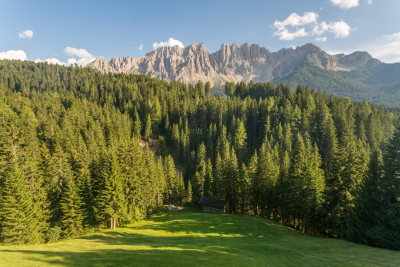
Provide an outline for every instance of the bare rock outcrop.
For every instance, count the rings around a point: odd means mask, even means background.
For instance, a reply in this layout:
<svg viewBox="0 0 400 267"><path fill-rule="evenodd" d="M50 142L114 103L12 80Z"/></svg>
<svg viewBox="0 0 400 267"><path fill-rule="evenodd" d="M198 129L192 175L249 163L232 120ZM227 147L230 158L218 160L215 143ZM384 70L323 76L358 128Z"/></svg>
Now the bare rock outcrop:
<svg viewBox="0 0 400 267"><path fill-rule="evenodd" d="M366 52L358 52L348 55L330 55L318 47L312 44L306 44L299 47L282 49L276 52L272 52L255 44L246 43L240 46L236 43L232 44L222 44L220 50L210 54L207 50L204 43L196 43L183 48L177 46L171 47L162 47L148 53L140 58L125 57L106 60L101 56L87 66L98 70L104 73L132 73L149 75L161 79L182 81L186 83L194 83L199 80L210 81L213 85L229 81L237 82L244 81L267 82L288 75L307 62L324 69L338 71L345 71L373 67L382 63L378 60L373 58Z"/></svg>

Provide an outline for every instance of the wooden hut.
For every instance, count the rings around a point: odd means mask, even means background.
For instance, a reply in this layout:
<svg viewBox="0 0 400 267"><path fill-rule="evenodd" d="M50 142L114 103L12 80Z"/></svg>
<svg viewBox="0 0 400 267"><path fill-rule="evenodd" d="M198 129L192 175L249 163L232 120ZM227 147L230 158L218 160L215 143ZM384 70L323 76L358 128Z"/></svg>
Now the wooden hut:
<svg viewBox="0 0 400 267"><path fill-rule="evenodd" d="M223 213L225 209L225 202L226 201L213 198L203 196L200 200L199 203L203 210L203 212L219 213Z"/></svg>

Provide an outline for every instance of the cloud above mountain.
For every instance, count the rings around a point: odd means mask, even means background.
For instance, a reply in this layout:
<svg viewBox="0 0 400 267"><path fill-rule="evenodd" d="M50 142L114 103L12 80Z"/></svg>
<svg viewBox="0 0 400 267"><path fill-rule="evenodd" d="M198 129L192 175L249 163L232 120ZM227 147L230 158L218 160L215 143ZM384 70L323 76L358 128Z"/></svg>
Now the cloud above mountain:
<svg viewBox="0 0 400 267"><path fill-rule="evenodd" d="M182 42L171 37L171 38L168 39L168 41L154 42L152 46L153 46L153 49L156 49L162 47L178 46L182 48L184 48L184 46Z"/></svg>
<svg viewBox="0 0 400 267"><path fill-rule="evenodd" d="M69 47L69 46L64 49L65 54L66 54L71 57L67 61L66 65L77 64L83 66L95 60L95 57L85 49L81 48L77 48Z"/></svg>
<svg viewBox="0 0 400 267"><path fill-rule="evenodd" d="M276 20L273 25L274 31L274 36L278 36L280 40L290 41L300 37L316 36L316 41L326 41L327 37L322 35L326 35L328 33L333 33L335 38L343 38L349 36L353 29L347 23L342 20L328 23L324 21L318 22L319 15L314 12L306 12L301 16L296 13L290 14L286 19L282 21Z"/></svg>
<svg viewBox="0 0 400 267"><path fill-rule="evenodd" d="M95 57L85 49L81 48L66 47L63 52L70 57L64 62L54 57L43 59L38 58L33 61L38 62L46 62L50 64L55 64L68 66L71 65L76 64L84 66L95 60ZM6 51L0 52L0 59L17 60L29 60L25 51L23 50L8 50Z"/></svg>

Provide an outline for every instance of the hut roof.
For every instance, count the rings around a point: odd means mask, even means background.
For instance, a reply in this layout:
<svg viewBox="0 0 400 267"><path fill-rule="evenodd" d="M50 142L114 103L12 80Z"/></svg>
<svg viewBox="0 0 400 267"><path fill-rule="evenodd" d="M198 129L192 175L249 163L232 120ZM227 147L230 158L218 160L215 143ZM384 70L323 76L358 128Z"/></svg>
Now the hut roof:
<svg viewBox="0 0 400 267"><path fill-rule="evenodd" d="M199 204L199 205L211 207L220 209L224 209L225 205L225 201L224 200L214 199L216 198L204 197L204 196L200 199Z"/></svg>

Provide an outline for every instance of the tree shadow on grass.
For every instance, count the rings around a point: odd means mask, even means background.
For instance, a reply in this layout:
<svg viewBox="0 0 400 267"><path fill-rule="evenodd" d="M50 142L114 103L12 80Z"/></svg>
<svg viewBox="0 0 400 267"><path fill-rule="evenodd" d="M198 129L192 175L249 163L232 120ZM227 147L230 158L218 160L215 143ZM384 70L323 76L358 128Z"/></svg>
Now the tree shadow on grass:
<svg viewBox="0 0 400 267"><path fill-rule="evenodd" d="M171 249L157 250L150 249L142 250L116 249L98 249L98 250L79 252L72 252L64 251L60 252L52 251L24 250L3 250L4 253L10 253L10 257L15 253L20 253L24 254L24 261L28 262L35 262L34 266L50 265L63 266L173 266L188 265L191 261L187 257L191 257L197 261L199 265L204 265L210 262L205 257L205 252L193 250L175 250ZM8 266L4 265L0 264L2 266Z"/></svg>
<svg viewBox="0 0 400 267"><path fill-rule="evenodd" d="M245 216L241 215L221 214L188 213L187 213L182 212L181 214L166 213L160 216L152 217L147 220L151 224L140 226L144 229L150 229L171 232L184 232L188 234L197 234L204 235L217 233L222 236L251 237L256 237L262 234L276 237L277 233L281 232L285 227L278 224L277 223L256 217Z"/></svg>
<svg viewBox="0 0 400 267"><path fill-rule="evenodd" d="M280 254L282 249L273 247L273 243L277 241L277 236L265 226L265 222L260 221L251 228L247 226L249 218L227 215L184 213L167 213L151 217L142 223L120 228L116 231L106 231L78 238L73 241L79 242L79 240L93 242L93 249L81 251L56 251L50 246L48 250L17 249L13 250L0 250L1 253L9 253L11 257L17 253L22 253L25 259L54 265L71 266L117 266L126 265L149 266L210 265L221 265L228 262L234 262L238 265L247 265L252 259L243 255L252 250L256 239L271 239L270 248L267 243L265 247L271 254ZM258 242L258 250L263 249Z"/></svg>
<svg viewBox="0 0 400 267"><path fill-rule="evenodd" d="M340 262L349 264L353 261L359 264L359 259L352 257L335 258L336 253L331 254L326 251L326 246L332 242L314 237L307 238L298 232L298 239L295 233L289 233L288 229L273 222L252 217L229 215L176 212L154 215L146 220L133 225L119 228L115 231L105 231L81 237L74 239L70 245L83 243L82 248L60 249L57 244L41 246L36 250L32 247L18 247L14 249L0 249L0 253L7 259L18 258L29 263L34 262L33 266L40 266L45 264L63 266L197 266L227 266L296 265L307 263L311 265L310 260L319 265L340 265ZM340 243L340 248L342 252L344 243ZM338 246L337 241L331 240Z"/></svg>
<svg viewBox="0 0 400 267"><path fill-rule="evenodd" d="M277 242L281 239L283 227L267 221L242 216L209 214L199 214L193 213L187 214L183 213L179 214L167 213L159 216L152 217L146 220L144 224L129 226L120 228L118 232L109 231L83 237L81 239L94 241L109 245L145 245L149 244L155 247L163 246L186 247L189 245L191 249L197 249L201 246L208 246L211 244L221 245L220 244L238 243L239 247L255 242L260 243L261 240ZM273 227L266 227L266 224L273 224ZM256 220L250 224L249 220Z"/></svg>

